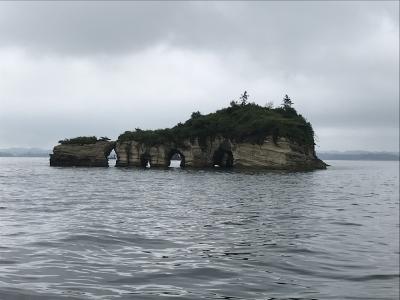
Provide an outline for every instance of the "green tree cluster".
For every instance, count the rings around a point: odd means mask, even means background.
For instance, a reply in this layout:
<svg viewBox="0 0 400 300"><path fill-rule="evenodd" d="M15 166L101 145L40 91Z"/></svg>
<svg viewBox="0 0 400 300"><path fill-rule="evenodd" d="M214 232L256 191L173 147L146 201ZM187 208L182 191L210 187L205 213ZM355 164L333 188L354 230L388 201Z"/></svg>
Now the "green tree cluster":
<svg viewBox="0 0 400 300"><path fill-rule="evenodd" d="M107 137L102 137L98 139L96 136L79 136L79 137L68 139L64 139L57 142L63 145L71 145L73 144L78 145L93 144L99 141L107 141L111 140Z"/></svg>
<svg viewBox="0 0 400 300"><path fill-rule="evenodd" d="M232 101L230 106L209 114L203 115L199 112L192 113L191 118L184 123L180 123L172 128L152 130L142 130L137 128L135 131L127 131L119 136L118 141L125 141L133 140L150 145L162 144L168 142L173 142L179 145L183 145L183 140L188 139L193 140L198 138L200 145L205 145L206 138L214 138L217 136L222 136L237 142L248 142L262 144L267 136L273 136L275 141L280 137L285 137L300 144L314 145L314 132L310 123L292 107L293 103L290 98L286 95L283 100L283 105L277 108L267 107L263 107L254 103L249 103L247 91L245 91L239 99L239 103Z"/></svg>

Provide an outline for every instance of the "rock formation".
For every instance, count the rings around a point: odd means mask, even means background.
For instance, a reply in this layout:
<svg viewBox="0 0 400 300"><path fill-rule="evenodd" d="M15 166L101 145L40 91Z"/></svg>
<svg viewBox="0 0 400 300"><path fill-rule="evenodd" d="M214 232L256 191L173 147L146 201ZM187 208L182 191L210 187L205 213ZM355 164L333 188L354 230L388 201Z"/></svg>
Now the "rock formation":
<svg viewBox="0 0 400 300"><path fill-rule="evenodd" d="M283 105L277 108L265 107L252 103L243 102L239 104L234 102L228 107L206 115L196 112L192 114L190 119L171 128L152 130L142 130L138 128L133 131L127 131L120 135L116 142L109 142L107 137L79 137L60 141L61 145L54 147L54 154L51 155L50 162L51 166L108 166L107 157L114 147L117 157L116 166L121 167L168 167L173 156L179 154L182 167L207 168L216 166L226 168L234 167L239 168L250 168L300 170L321 169L326 168L326 164L316 157L314 149L314 131L311 124L293 108L290 99L286 96Z"/></svg>
<svg viewBox="0 0 400 300"><path fill-rule="evenodd" d="M115 146L115 142L107 141L97 141L96 143L84 144L64 144L58 145L53 148L53 154L50 154L50 166L74 166L97 167L108 167L108 157L111 152Z"/></svg>
<svg viewBox="0 0 400 300"><path fill-rule="evenodd" d="M174 154L179 153L181 157L181 167L206 168L217 166L222 167L226 167L275 169L298 170L321 169L326 168L326 164L316 157L313 147L302 146L290 141L285 138L279 138L274 142L272 136L266 138L262 144L242 143L235 143L228 139L221 137L207 139L204 145L200 146L197 139L192 142L188 140L183 141L180 146L172 142L150 146L133 140L129 141L117 141L115 149L117 156L117 161L116 166L122 167L127 166L144 167L149 163L151 167L168 167L171 159Z"/></svg>

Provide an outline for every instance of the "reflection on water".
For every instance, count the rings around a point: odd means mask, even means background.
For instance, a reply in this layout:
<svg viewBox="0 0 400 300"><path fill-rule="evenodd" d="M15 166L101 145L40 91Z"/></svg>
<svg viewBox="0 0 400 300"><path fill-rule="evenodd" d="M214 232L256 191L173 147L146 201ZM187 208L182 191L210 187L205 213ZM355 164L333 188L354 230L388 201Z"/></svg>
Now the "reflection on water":
<svg viewBox="0 0 400 300"><path fill-rule="evenodd" d="M399 207L398 162L329 162L334 166L325 171L291 173L246 171L242 172L215 170L202 171L179 169L160 170L154 169L145 170L108 168L49 168L47 158L0 158L0 299L157 299L161 296L177 299L397 299L399 291Z"/></svg>
<svg viewBox="0 0 400 300"><path fill-rule="evenodd" d="M169 167L172 168L180 168L181 160L171 160L170 163Z"/></svg>

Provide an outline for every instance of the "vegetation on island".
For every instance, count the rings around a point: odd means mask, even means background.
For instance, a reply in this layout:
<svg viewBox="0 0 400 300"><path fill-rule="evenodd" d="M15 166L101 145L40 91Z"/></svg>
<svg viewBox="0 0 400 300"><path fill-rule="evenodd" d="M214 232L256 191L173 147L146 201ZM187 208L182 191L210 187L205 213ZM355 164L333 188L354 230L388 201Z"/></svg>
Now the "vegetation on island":
<svg viewBox="0 0 400 300"><path fill-rule="evenodd" d="M98 138L95 136L82 136L74 138L61 140L57 142L63 145L79 145L94 144L100 141L107 141L111 140L107 137L102 137Z"/></svg>
<svg viewBox="0 0 400 300"><path fill-rule="evenodd" d="M272 136L275 143L278 137L285 137L300 144L307 145L314 145L314 132L311 124L300 114L292 107L293 103L287 94L284 98L281 106L274 108L271 102L263 106L253 103L248 102L249 96L246 90L240 97L238 101L232 101L229 107L221 109L213 113L203 115L198 111L192 113L190 119L183 123L179 123L172 128L152 130L144 130L137 128L133 131L126 131L118 137L119 142L134 140L151 146L171 142L181 145L185 139L193 140L197 138L201 146L205 144L207 138L214 138L217 136L222 136L237 142L249 142L255 144L262 144L267 136Z"/></svg>

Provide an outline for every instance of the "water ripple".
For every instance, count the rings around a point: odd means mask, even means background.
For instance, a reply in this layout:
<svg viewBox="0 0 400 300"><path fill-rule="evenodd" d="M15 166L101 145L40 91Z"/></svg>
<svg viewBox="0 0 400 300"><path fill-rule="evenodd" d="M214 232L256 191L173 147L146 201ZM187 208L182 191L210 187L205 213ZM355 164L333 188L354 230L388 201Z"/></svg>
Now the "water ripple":
<svg viewBox="0 0 400 300"><path fill-rule="evenodd" d="M173 299L397 299L399 295L399 241L398 162L331 162L332 167L325 171L291 173L287 172L188 170L145 170L109 168L49 168L47 158L0 158L0 299L58 300L63 299L158 299L162 297Z"/></svg>

